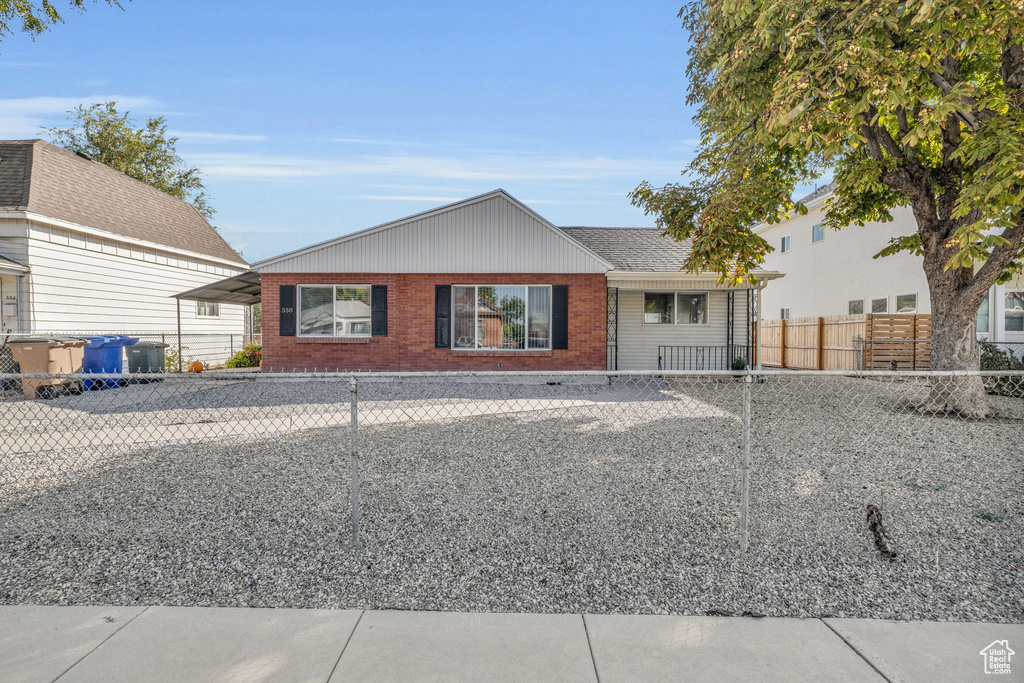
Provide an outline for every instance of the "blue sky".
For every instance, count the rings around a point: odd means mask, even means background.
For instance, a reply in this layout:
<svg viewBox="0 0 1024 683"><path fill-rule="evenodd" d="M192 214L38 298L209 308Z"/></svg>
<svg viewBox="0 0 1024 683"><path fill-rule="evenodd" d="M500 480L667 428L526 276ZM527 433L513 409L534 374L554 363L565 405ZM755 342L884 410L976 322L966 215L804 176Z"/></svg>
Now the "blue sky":
<svg viewBox="0 0 1024 683"><path fill-rule="evenodd" d="M626 194L643 179L658 184L675 181L694 152L697 136L685 100L686 37L676 16L681 2L479 2L308 2L290 6L268 2L135 0L120 10L95 4L33 41L18 33L0 41L0 138L39 137L39 127L64 123L65 111L80 103L113 99L139 116L163 115L180 138L179 151L186 161L203 168L222 234L251 261L502 187L558 225L654 225L652 219L630 205Z"/></svg>

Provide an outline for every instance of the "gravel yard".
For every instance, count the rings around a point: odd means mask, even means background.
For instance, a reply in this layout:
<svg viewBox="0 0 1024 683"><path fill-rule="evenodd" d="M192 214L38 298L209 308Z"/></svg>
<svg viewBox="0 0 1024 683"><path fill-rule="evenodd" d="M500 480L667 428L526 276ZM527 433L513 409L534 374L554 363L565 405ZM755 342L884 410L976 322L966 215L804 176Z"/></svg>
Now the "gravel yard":
<svg viewBox="0 0 1024 683"><path fill-rule="evenodd" d="M833 616L1024 622L1024 401L993 396L997 418L973 422L913 414L905 404L928 387L860 378L773 378L754 387L750 551L738 553L741 383L729 379L609 386L591 383L469 386L379 384L361 389L362 545L349 541L347 428L292 429L256 437L113 450L99 466L80 466L69 475L0 489L0 603L205 605L493 611L704 614L749 612L774 616ZM195 411L269 411L308 416L348 410L335 402L337 384L318 391L296 382L257 406L225 384L205 388L224 396L151 392L153 403L105 408L104 415L127 421L197 420ZM881 507L897 559L882 558L865 523L868 503ZM32 409L63 410L86 426L96 413L69 400ZM455 407L482 402L514 408L451 418ZM373 415L393 415L397 405L411 418L371 424ZM212 424L238 415L204 412Z"/></svg>

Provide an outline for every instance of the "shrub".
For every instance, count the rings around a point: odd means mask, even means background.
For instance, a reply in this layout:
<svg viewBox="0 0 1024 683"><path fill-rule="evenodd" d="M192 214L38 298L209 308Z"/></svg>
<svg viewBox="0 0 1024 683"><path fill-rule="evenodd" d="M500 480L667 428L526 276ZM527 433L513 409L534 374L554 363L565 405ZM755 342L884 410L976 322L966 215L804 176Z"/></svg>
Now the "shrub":
<svg viewBox="0 0 1024 683"><path fill-rule="evenodd" d="M984 371L1024 370L1024 358L1019 358L1009 349L1000 348L997 344L981 342L981 351L980 368ZM986 387L990 393L1012 397L1024 398L1024 384L1016 377L988 377L986 381Z"/></svg>
<svg viewBox="0 0 1024 683"><path fill-rule="evenodd" d="M262 349L261 345L253 344L249 344L227 361L225 367L232 368L260 367L262 358Z"/></svg>
<svg viewBox="0 0 1024 683"><path fill-rule="evenodd" d="M179 356L178 349L172 346L165 349L165 372L178 372L178 364Z"/></svg>

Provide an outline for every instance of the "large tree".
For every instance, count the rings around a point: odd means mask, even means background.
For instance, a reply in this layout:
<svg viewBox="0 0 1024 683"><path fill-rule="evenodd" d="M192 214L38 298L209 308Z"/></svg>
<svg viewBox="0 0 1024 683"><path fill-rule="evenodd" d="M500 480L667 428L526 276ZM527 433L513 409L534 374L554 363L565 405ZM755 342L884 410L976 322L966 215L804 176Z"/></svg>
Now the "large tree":
<svg viewBox="0 0 1024 683"><path fill-rule="evenodd" d="M129 112L119 113L114 102L87 106L80 105L69 113L72 126L68 128L53 127L45 129L53 143L66 149L86 154L95 160L180 199L190 202L207 220L215 213L208 201L200 169L187 165L176 153L177 138L168 136L166 122L163 117L148 118L144 126L136 128Z"/></svg>
<svg viewBox="0 0 1024 683"><path fill-rule="evenodd" d="M35 36L47 30L55 23L63 23L63 18L54 4L48 0L43 0L39 3L35 0L0 0L0 38L19 30ZM80 11L84 10L86 4L85 0L69 0L68 4L72 9ZM118 0L101 0L109 5L120 7Z"/></svg>
<svg viewBox="0 0 1024 683"><path fill-rule="evenodd" d="M685 6L679 14L690 33L688 103L700 105L695 120L701 130L701 144L688 172L692 181L656 189L643 182L631 195L634 203L657 216L660 226L676 238L694 240L688 268L717 271L728 280L744 280L773 248L750 230L759 223L776 221L807 208L790 200L795 187L832 173L837 187L823 220L832 229L890 220L894 207L910 206L917 223L917 233L894 240L879 256L905 251L921 255L930 293L933 319L932 368L940 370L975 369L979 366L974 317L989 288L1021 271L1024 230L1024 11L1020 3L979 0L912 0L902 3L867 0L709 0ZM928 408L980 414L986 410L980 382L968 383L932 397Z"/></svg>

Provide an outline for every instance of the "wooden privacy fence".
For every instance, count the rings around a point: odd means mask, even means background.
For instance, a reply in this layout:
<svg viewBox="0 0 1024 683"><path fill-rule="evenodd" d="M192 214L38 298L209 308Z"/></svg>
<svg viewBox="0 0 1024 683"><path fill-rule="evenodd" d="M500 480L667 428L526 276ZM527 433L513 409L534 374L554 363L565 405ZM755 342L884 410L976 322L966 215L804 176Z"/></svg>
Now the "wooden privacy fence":
<svg viewBox="0 0 1024 683"><path fill-rule="evenodd" d="M821 370L887 370L895 368L902 370L929 370L931 326L931 316L924 314L861 314L856 315L768 320L761 321L761 364L770 367Z"/></svg>

